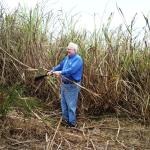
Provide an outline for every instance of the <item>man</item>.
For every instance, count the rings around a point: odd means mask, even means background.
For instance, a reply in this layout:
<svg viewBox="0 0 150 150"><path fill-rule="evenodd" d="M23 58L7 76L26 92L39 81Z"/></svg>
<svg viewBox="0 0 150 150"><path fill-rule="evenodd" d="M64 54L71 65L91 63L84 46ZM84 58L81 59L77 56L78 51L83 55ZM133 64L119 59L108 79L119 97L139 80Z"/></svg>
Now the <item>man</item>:
<svg viewBox="0 0 150 150"><path fill-rule="evenodd" d="M52 71L48 72L49 74L53 73L57 77L61 77L62 84L61 85L61 105L63 121L67 122L67 124L71 127L75 127L76 125L76 110L77 106L78 94L80 90L80 87L74 83L80 84L82 78L83 68L83 61L81 57L77 54L78 49L78 45L72 42L70 42L67 48L67 51L68 55L55 67L53 67Z"/></svg>

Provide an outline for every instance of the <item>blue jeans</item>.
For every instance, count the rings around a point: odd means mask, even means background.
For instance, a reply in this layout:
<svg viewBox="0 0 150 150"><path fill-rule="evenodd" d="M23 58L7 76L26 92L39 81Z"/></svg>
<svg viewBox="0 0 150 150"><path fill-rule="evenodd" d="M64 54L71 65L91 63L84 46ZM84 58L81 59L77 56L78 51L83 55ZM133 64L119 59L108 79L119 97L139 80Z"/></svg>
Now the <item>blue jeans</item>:
<svg viewBox="0 0 150 150"><path fill-rule="evenodd" d="M76 123L76 110L77 106L78 96L80 89L80 87L74 84L66 84L62 83L61 88L61 103L62 115L63 119L64 119L69 123L75 125Z"/></svg>

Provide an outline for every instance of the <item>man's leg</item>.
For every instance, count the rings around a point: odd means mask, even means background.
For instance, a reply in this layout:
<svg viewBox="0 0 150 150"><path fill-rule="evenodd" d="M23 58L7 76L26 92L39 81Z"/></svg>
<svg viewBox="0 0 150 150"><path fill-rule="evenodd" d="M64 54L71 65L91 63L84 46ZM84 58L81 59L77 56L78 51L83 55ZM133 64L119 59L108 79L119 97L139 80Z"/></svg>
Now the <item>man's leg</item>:
<svg viewBox="0 0 150 150"><path fill-rule="evenodd" d="M70 126L75 126L76 122L76 111L78 98L78 94L80 89L77 85L73 84L68 84L67 87L67 92L65 89L65 96L68 108L68 112L69 120L68 119Z"/></svg>
<svg viewBox="0 0 150 150"><path fill-rule="evenodd" d="M68 110L68 108L65 97L65 85L62 84L61 87L61 103L62 115L63 121L64 119L67 123L69 121Z"/></svg>

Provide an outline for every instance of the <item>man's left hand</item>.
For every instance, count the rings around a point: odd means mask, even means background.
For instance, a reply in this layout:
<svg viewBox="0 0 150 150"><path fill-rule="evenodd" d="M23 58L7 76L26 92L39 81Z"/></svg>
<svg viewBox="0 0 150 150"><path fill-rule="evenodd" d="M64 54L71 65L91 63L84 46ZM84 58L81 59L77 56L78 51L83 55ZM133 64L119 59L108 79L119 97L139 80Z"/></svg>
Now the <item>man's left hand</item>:
<svg viewBox="0 0 150 150"><path fill-rule="evenodd" d="M56 77L60 77L61 75L61 71L54 71L53 73Z"/></svg>

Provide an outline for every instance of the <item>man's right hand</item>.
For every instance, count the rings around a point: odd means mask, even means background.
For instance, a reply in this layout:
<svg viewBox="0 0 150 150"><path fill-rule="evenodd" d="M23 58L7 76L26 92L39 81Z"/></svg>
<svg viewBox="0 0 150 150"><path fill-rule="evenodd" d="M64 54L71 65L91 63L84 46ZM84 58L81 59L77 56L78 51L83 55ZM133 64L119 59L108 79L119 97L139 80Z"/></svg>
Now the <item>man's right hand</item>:
<svg viewBox="0 0 150 150"><path fill-rule="evenodd" d="M54 71L53 73L58 79L61 75L61 71Z"/></svg>

